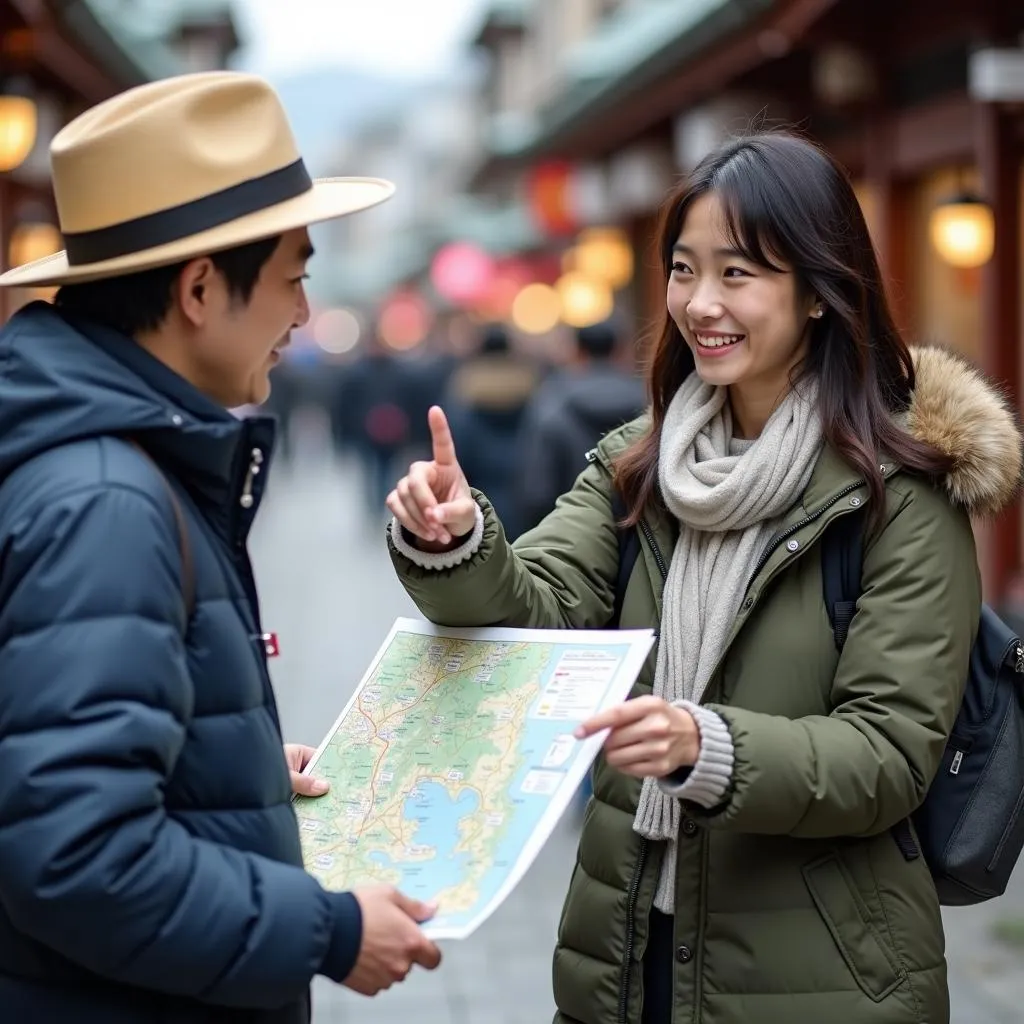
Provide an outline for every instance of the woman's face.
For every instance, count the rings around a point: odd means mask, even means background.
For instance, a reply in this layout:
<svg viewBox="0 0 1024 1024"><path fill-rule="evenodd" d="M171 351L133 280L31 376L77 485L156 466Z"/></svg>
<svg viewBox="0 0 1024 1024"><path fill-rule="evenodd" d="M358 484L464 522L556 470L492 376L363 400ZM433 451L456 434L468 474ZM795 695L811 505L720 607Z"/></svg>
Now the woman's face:
<svg viewBox="0 0 1024 1024"><path fill-rule="evenodd" d="M808 318L818 303L798 297L796 277L786 265L778 273L746 260L733 246L726 232L724 211L715 193L707 193L692 203L675 246L672 269L667 290L668 310L695 357L696 369L703 381L738 389L749 399L768 398L773 405L788 388L791 370L804 355L808 334Z"/></svg>

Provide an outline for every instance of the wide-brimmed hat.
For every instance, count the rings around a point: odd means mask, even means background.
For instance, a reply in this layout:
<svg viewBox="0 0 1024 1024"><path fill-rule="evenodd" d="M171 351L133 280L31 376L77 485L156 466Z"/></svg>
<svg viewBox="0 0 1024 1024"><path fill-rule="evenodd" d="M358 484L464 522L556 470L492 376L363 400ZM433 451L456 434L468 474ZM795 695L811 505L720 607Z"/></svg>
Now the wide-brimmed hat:
<svg viewBox="0 0 1024 1024"><path fill-rule="evenodd" d="M54 192L65 250L8 271L0 277L1 286L57 285L120 276L197 257L368 208L391 197L395 186L379 178L311 178L299 154L281 102L269 84L257 76L233 72L211 72L174 77L131 89L86 111L56 134L50 148Z"/></svg>

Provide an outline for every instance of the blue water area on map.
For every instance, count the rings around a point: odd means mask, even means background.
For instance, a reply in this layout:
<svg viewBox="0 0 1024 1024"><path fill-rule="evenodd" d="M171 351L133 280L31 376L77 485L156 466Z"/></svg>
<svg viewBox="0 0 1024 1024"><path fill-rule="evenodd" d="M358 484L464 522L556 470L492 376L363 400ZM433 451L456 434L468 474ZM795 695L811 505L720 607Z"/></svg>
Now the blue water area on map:
<svg viewBox="0 0 1024 1024"><path fill-rule="evenodd" d="M539 719L533 716L563 654L580 649L572 645L556 645L552 650L541 680L541 694L531 708L518 750L520 769L506 792L512 803L511 814L507 807L483 807L483 813L500 811L505 814L504 831L496 851L496 865L484 875L480 885L478 902L473 911L444 914L443 906L437 920L445 925L458 926L466 923L497 894L511 867L519 859L528 839L550 804L550 796L523 792L523 784L530 772L537 769L554 772L565 772L574 763L576 751L559 767L544 767L542 762L555 740L572 732L579 722ZM625 644L601 646L601 651L624 659L629 647ZM451 829L450 819L444 823L443 828Z"/></svg>
<svg viewBox="0 0 1024 1024"><path fill-rule="evenodd" d="M403 874L398 887L408 895L418 899L430 900L441 890L458 884L464 875L468 860L468 854L455 854L454 849L460 838L459 822L479 809L479 797L474 791L464 790L454 801L448 791L439 783L422 783L415 794L410 796L405 803L404 816L407 821L419 822L411 840L413 847L430 847L432 852L429 860L417 863L415 851L410 851L411 862L395 862L385 854L377 852L371 855L372 861Z"/></svg>

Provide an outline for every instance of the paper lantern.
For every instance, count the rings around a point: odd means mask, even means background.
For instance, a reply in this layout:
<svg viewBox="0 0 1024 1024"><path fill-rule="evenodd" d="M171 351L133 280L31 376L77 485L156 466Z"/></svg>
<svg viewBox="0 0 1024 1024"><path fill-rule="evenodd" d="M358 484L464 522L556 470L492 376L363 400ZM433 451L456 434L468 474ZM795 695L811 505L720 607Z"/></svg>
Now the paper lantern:
<svg viewBox="0 0 1024 1024"><path fill-rule="evenodd" d="M550 161L534 167L526 176L526 185L529 209L536 225L544 233L551 236L560 236L572 233L577 228L577 219L574 208L572 180L573 168L569 163L562 161Z"/></svg>
<svg viewBox="0 0 1024 1024"><path fill-rule="evenodd" d="M32 99L23 96L0 94L0 172L10 171L20 166L32 151L36 139L38 118L36 105Z"/></svg>
<svg viewBox="0 0 1024 1024"><path fill-rule="evenodd" d="M932 212L929 227L932 244L944 261L957 268L975 268L983 265L991 259L995 243L995 225L993 212L989 204L975 195L964 193L938 205Z"/></svg>

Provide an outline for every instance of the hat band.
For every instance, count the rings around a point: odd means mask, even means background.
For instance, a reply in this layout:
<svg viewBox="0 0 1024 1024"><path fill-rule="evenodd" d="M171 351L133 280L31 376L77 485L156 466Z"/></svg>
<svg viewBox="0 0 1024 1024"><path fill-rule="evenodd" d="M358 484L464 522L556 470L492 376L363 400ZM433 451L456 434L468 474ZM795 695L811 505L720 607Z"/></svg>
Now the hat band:
<svg viewBox="0 0 1024 1024"><path fill-rule="evenodd" d="M219 191L176 206L96 230L63 234L68 264L74 266L96 263L136 253L192 236L296 197L310 190L313 182L301 158L290 165Z"/></svg>

